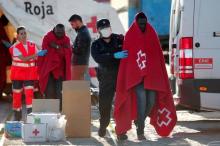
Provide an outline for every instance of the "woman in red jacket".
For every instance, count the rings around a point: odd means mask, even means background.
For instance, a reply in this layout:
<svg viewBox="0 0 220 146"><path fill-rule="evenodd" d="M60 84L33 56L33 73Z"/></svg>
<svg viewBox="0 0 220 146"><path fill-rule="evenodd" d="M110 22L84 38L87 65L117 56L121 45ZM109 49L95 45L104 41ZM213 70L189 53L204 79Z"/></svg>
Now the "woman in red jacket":
<svg viewBox="0 0 220 146"><path fill-rule="evenodd" d="M36 44L28 40L27 39L27 35L25 27L18 27L17 30L17 39L18 41L10 48L10 52L12 57L11 76L13 93L13 109L15 113L15 119L13 120L20 121L22 117L22 111L21 113L22 105L22 101L21 103L23 87L24 89L24 93L26 97L26 105L27 113L33 112L32 111L32 104L34 80L38 80L37 66L36 65L37 56L43 56L47 53L46 52L45 50L38 51Z"/></svg>

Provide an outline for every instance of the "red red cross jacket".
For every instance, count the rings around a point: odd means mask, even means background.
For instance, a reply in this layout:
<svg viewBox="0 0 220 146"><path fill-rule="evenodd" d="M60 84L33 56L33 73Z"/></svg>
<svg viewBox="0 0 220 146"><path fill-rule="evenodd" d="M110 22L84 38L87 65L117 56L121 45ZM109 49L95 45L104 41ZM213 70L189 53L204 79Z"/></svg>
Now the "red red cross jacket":
<svg viewBox="0 0 220 146"><path fill-rule="evenodd" d="M116 124L116 134L122 134L128 131L131 127L132 121L137 119L137 103L136 98L135 91L134 87L143 81L145 88L156 91L156 102L150 114L151 123L154 127L157 132L160 136L168 136L174 127L176 123L177 119L176 115L176 111L173 100L165 66L164 58L162 52L158 37L155 31L149 23L147 24L145 33L142 33L139 28L135 19L132 25L129 29L125 36L123 47L124 50L128 50L128 58L121 60L119 70L117 84L115 104L114 115L115 120ZM137 15L144 15L142 12Z"/></svg>
<svg viewBox="0 0 220 146"><path fill-rule="evenodd" d="M37 53L36 51L36 47L35 43L31 42L32 41L27 41L27 47L28 51L24 48L23 44L20 42L15 43L10 49L10 52L12 56L11 76L11 80L38 80L38 74L37 69L38 69L36 65L36 58L28 61L23 61L16 56L15 57L13 52L14 48L16 48L20 51L22 55L26 57L29 56L33 55Z"/></svg>

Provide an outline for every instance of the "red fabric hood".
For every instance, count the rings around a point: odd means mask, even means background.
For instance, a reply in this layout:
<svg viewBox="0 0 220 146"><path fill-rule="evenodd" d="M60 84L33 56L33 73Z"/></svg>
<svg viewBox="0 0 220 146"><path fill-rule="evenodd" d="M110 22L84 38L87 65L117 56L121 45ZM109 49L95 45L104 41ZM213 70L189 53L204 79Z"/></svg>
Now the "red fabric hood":
<svg viewBox="0 0 220 146"><path fill-rule="evenodd" d="M142 33L135 19L125 36L123 47L124 50L128 50L128 58L121 60L119 70L117 83L116 96L115 103L114 116L116 123L116 133L119 134L125 133L127 131L131 128L132 120L137 120L137 104L135 92L134 87L143 81L145 89L150 89L156 91L156 103L150 114L151 119L151 123L155 128L158 134L162 136L168 136L172 130L176 123L176 112L171 92L165 65L164 59L158 37L155 31L149 23L147 24L145 33ZM143 13L139 13L136 18L141 15L146 17Z"/></svg>
<svg viewBox="0 0 220 146"><path fill-rule="evenodd" d="M50 48L49 45L52 42L54 42L59 45L68 44L66 45L70 46L70 39L65 35L63 38L59 39L54 35L53 31L49 31L45 36L43 40L42 48L48 51L45 57L38 57L38 62L39 78L39 82L41 93L44 93L45 90L47 85L48 79L50 72L54 70L57 66L57 62L61 61L60 60L58 56L55 48ZM63 80L71 80L71 54L72 56L71 48L61 48L62 53L65 55L65 79Z"/></svg>

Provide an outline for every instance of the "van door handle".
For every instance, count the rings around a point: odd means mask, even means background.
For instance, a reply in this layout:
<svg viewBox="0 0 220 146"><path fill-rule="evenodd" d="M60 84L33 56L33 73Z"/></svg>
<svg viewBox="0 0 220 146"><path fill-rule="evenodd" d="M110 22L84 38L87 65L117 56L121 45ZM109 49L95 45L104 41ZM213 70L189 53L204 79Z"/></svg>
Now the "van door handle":
<svg viewBox="0 0 220 146"><path fill-rule="evenodd" d="M200 47L200 43L198 42L196 42L195 45L195 47L199 48Z"/></svg>
<svg viewBox="0 0 220 146"><path fill-rule="evenodd" d="M172 44L172 49L176 48L178 46L176 44Z"/></svg>
<svg viewBox="0 0 220 146"><path fill-rule="evenodd" d="M220 32L213 32L213 37L220 37Z"/></svg>

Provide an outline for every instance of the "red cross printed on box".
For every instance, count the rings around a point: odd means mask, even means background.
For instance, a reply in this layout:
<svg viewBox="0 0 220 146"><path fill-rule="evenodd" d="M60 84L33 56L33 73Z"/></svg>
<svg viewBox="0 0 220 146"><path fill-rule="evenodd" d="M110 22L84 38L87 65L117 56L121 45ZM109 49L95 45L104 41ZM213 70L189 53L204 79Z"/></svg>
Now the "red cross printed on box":
<svg viewBox="0 0 220 146"><path fill-rule="evenodd" d="M162 110L158 110L158 116L157 123L159 127L166 126L170 125L169 124L172 120L172 118L170 116L171 113L168 109L164 108Z"/></svg>
<svg viewBox="0 0 220 146"><path fill-rule="evenodd" d="M97 20L97 16L92 16L91 18L91 22L87 23L87 27L92 29L93 33L97 33L96 24Z"/></svg>
<svg viewBox="0 0 220 146"><path fill-rule="evenodd" d="M142 50L141 50L137 53L137 57L136 61L138 65L138 66L141 70L145 68L146 66L146 53L142 53Z"/></svg>
<svg viewBox="0 0 220 146"><path fill-rule="evenodd" d="M40 133L36 128L32 133L36 136Z"/></svg>

